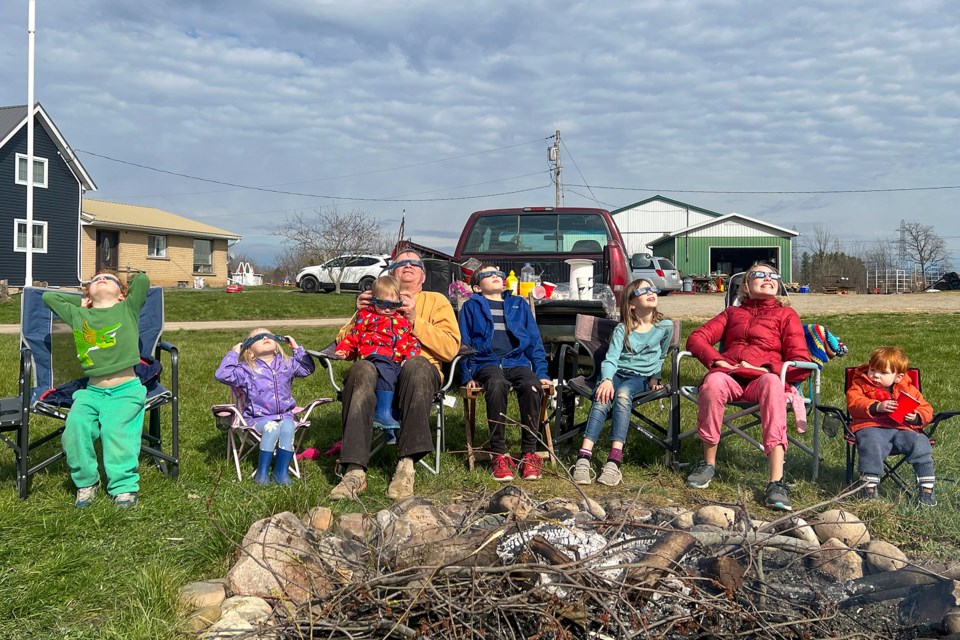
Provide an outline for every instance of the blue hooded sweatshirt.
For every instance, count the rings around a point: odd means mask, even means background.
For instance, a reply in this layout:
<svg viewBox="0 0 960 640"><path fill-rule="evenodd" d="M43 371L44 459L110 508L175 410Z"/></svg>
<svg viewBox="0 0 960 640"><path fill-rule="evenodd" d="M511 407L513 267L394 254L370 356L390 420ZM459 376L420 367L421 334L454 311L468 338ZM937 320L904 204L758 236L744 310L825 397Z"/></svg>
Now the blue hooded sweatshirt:
<svg viewBox="0 0 960 640"><path fill-rule="evenodd" d="M523 367L531 368L539 378L544 379L548 377L545 353L539 331L528 303L521 297L504 292L504 322L508 331L518 345L502 358L492 351L493 319L488 301L481 295L475 294L464 303L458 316L462 342L476 350L475 354L463 359L460 364L462 381L466 383L474 378L475 373L485 366L498 366L502 368Z"/></svg>

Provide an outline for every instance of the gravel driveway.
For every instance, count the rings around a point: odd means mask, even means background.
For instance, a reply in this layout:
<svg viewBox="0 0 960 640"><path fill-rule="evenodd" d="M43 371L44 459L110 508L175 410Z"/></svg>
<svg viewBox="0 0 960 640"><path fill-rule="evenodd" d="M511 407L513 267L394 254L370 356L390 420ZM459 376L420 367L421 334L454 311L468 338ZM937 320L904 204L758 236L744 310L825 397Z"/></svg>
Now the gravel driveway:
<svg viewBox="0 0 960 640"><path fill-rule="evenodd" d="M947 292L883 295L831 294L794 294L789 297L792 307L803 317L815 317L821 315L832 315L878 313L960 313L960 290ZM668 317L683 320L706 321L724 308L724 295L719 293L701 294L674 294L660 298L659 309Z"/></svg>

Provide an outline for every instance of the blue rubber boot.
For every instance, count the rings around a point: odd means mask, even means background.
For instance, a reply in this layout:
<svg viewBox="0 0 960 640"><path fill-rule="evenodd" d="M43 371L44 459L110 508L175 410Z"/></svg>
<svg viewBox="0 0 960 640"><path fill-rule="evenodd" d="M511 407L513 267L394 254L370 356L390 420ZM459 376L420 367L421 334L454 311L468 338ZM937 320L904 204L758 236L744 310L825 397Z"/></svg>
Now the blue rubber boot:
<svg viewBox="0 0 960 640"><path fill-rule="evenodd" d="M292 450L288 450L277 448L273 470L271 477L274 482L280 485L288 485L292 484L292 480L289 475L289 466L292 460L294 453Z"/></svg>
<svg viewBox="0 0 960 640"><path fill-rule="evenodd" d="M376 390L376 405L374 417L374 427L382 429L394 429L399 428L400 424L393 416L392 411L392 407L394 395L394 391L390 390Z"/></svg>
<svg viewBox="0 0 960 640"><path fill-rule="evenodd" d="M257 471L254 477L254 483L258 485L266 485L270 483L269 473L270 465L273 460L274 455L273 451L260 450L259 454Z"/></svg>

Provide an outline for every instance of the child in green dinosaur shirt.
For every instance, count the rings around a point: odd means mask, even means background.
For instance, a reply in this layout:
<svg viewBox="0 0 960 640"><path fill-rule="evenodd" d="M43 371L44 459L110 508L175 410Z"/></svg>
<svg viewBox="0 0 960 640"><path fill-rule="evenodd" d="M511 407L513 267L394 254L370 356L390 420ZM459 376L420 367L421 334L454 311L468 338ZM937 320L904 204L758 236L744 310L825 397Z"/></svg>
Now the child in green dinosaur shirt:
<svg viewBox="0 0 960 640"><path fill-rule="evenodd" d="M77 488L76 507L87 507L95 497L101 481L94 443L101 439L104 469L108 481L107 492L119 507L133 507L138 501L138 463L145 406L146 390L134 372L134 366L140 362L139 339L139 315L149 288L149 280L145 274L137 274L127 287L113 274L101 273L94 276L85 290L82 298L72 294L49 292L43 294L43 302L72 328L79 360L89 379L87 387L75 392L62 437L62 444L73 481Z"/></svg>

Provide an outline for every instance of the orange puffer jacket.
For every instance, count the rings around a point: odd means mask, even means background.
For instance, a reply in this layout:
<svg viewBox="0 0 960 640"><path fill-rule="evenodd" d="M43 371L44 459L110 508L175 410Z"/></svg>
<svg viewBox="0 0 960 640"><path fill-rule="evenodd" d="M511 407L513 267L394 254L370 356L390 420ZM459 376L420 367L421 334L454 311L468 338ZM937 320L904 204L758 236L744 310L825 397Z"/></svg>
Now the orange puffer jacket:
<svg viewBox="0 0 960 640"><path fill-rule="evenodd" d="M926 401L909 376L905 375L890 390L874 385L866 376L868 365L862 365L855 371L851 384L846 393L847 406L851 421L850 432L869 427L893 428L918 431L932 420L933 414L932 406ZM920 405L915 410L919 418L919 424L900 424L890 418L888 414L878 413L875 408L878 403L896 398L901 393L906 393L920 401Z"/></svg>

